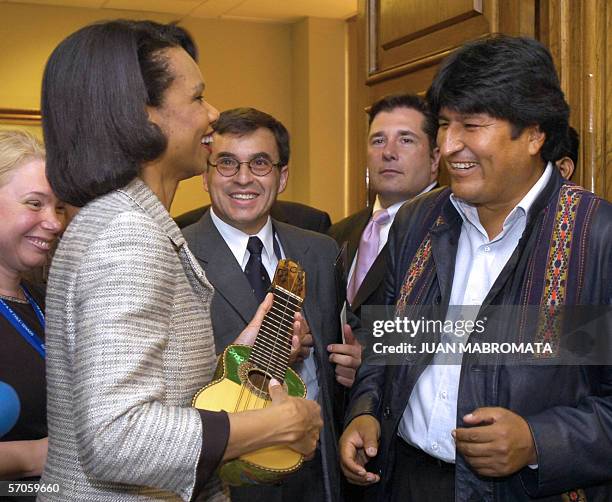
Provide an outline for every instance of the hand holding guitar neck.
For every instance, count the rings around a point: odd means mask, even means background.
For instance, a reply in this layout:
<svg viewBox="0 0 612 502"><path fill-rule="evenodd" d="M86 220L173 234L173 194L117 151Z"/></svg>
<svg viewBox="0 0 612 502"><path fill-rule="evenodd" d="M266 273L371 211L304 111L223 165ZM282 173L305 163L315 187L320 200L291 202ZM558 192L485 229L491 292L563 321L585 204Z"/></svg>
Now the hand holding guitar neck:
<svg viewBox="0 0 612 502"><path fill-rule="evenodd" d="M234 345L248 345L252 346L256 338L264 318L267 313L270 309L273 303L273 293L268 293L261 304L259 306L254 316L250 322L233 342Z"/></svg>
<svg viewBox="0 0 612 502"><path fill-rule="evenodd" d="M292 344L289 363L301 362L308 358L310 355L314 342L309 326L306 320L300 312L296 312L294 318Z"/></svg>
<svg viewBox="0 0 612 502"><path fill-rule="evenodd" d="M301 362L309 357L314 343L310 329L306 320L300 312L295 313L293 325L293 335L291 341L291 350L289 363ZM258 309L252 320L236 339L232 344L245 345L253 345L265 315L271 308L274 297L272 293L268 293Z"/></svg>

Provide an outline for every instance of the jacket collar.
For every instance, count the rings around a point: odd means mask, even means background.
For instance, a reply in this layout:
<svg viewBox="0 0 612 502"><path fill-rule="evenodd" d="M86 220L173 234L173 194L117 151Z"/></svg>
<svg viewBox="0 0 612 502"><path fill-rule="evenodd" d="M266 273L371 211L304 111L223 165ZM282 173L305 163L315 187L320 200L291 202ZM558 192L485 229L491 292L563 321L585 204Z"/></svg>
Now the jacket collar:
<svg viewBox="0 0 612 502"><path fill-rule="evenodd" d="M357 252L362 234L372 215L373 206L369 206L355 214L353 222L351 220L352 227L349 231L347 242L347 267L350 269ZM347 270L348 275L349 270Z"/></svg>
<svg viewBox="0 0 612 502"><path fill-rule="evenodd" d="M238 313L245 323L249 323L258 306L257 300L251 291L251 287L245 275L227 244L215 226L210 215L210 210L207 210L200 220L194 224L190 246L191 251L201 263L206 273L206 277L214 287L217 294L221 295Z"/></svg>
<svg viewBox="0 0 612 502"><path fill-rule="evenodd" d="M141 208L145 212L152 217L155 222L162 228L177 249L184 245L185 240L180 230L166 209L158 198L144 181L141 178L137 177L122 188L116 191L125 195L132 200L134 204Z"/></svg>
<svg viewBox="0 0 612 502"><path fill-rule="evenodd" d="M298 261L304 257L308 251L310 247L307 241L302 238L301 233L304 231L290 225L273 219L272 222L274 230L279 240L286 257Z"/></svg>

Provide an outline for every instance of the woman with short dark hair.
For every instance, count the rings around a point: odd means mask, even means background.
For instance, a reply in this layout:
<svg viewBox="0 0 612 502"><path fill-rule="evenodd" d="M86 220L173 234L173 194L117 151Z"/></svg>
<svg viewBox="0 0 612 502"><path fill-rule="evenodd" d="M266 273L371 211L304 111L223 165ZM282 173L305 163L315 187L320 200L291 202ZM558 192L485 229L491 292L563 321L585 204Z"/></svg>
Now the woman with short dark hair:
<svg viewBox="0 0 612 502"><path fill-rule="evenodd" d="M113 21L85 27L68 37L54 50L45 70L42 94L43 127L48 150L47 170L51 185L65 201L81 208L70 224L55 255L49 279L47 307L49 454L42 481L60 489L39 494L39 500L80 501L226 499L220 480L212 473L220 462L266 446L285 444L303 453L313 452L321 423L318 404L286 396L276 387L272 406L261 410L236 413L200 411L189 406L195 392L212 379L216 361L209 310L213 290L168 212L179 181L203 173L210 150L212 126L219 113L203 98L204 82L193 56L196 47L181 28L149 22ZM248 332L255 332L265 310L261 307Z"/></svg>

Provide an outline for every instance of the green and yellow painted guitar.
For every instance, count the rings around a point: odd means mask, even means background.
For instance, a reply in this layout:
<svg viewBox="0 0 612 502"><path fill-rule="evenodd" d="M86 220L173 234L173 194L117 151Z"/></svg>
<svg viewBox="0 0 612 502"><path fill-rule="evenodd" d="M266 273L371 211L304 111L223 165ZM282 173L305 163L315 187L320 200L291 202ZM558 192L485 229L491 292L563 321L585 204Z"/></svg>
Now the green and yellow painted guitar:
<svg viewBox="0 0 612 502"><path fill-rule="evenodd" d="M274 378L283 384L290 396L305 397L306 387L300 377L288 366L291 349L292 328L295 313L300 311L305 295L305 274L298 263L288 260L280 260L270 289L274 296L273 306L265 316L253 347L241 345L229 345L220 358L213 381L197 393L193 400L193 406L199 409L233 412L260 409L269 405L272 401L267 391L270 379ZM277 482L301 467L303 460L302 455L287 447L269 447L247 454L223 464L219 470L219 476L227 483L236 486Z"/></svg>

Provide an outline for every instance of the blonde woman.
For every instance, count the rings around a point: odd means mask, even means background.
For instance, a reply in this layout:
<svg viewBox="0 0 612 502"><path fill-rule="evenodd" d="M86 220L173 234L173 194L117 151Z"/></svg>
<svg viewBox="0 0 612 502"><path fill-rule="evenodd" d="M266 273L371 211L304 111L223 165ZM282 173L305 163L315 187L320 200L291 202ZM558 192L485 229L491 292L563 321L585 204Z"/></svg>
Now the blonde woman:
<svg viewBox="0 0 612 502"><path fill-rule="evenodd" d="M61 232L64 219L64 208L50 188L45 175L45 152L41 143L30 134L18 131L0 131L0 347L0 384L2 388L0 395L0 479L17 479L41 475L47 452L44 325L44 297L41 288L24 280L24 274L45 265L50 250Z"/></svg>

